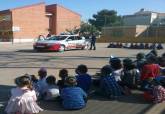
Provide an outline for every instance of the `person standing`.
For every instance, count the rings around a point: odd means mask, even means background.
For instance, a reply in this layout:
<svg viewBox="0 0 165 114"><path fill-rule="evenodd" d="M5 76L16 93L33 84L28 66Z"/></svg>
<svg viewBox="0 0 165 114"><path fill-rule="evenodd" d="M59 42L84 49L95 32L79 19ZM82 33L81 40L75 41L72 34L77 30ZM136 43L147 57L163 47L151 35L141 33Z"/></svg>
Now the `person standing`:
<svg viewBox="0 0 165 114"><path fill-rule="evenodd" d="M91 41L90 49L91 51L93 46L93 50L96 50L96 44L95 46L96 41L96 37L92 32Z"/></svg>

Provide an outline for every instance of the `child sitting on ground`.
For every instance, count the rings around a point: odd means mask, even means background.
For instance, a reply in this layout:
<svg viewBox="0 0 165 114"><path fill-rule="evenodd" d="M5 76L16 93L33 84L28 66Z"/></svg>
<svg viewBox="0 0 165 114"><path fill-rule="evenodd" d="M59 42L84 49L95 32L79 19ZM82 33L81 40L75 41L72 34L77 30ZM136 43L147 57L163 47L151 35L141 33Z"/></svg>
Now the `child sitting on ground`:
<svg viewBox="0 0 165 114"><path fill-rule="evenodd" d="M121 60L119 58L115 57L112 58L111 57L109 63L113 71L112 72L113 77L114 76L116 81L119 82L121 81L121 77L122 67Z"/></svg>
<svg viewBox="0 0 165 114"><path fill-rule="evenodd" d="M59 90L57 85L56 84L56 78L52 75L51 75L47 77L46 80L47 86L44 91L44 99L47 100L55 100L58 96L59 98Z"/></svg>
<svg viewBox="0 0 165 114"><path fill-rule="evenodd" d="M31 82L28 76L22 76L18 78L15 81L15 82L18 87L12 89L11 92L11 97L5 110L7 113L8 114L27 114L40 113L38 112L43 111L43 109L42 109L37 105L36 101L37 99L36 94L34 90L32 88Z"/></svg>
<svg viewBox="0 0 165 114"><path fill-rule="evenodd" d="M151 79L151 78L147 81L149 82L147 86L146 84L146 90L144 92L144 99L148 101L151 101L155 103L160 103L165 101L165 90L164 86L165 84L163 83L161 83L155 80L156 79Z"/></svg>
<svg viewBox="0 0 165 114"><path fill-rule="evenodd" d="M36 93L37 97L39 96L39 91L38 80L35 75L32 75L26 74L30 79L32 83L32 86Z"/></svg>
<svg viewBox="0 0 165 114"><path fill-rule="evenodd" d="M67 87L63 88L61 91L60 96L62 100L62 104L65 109L80 109L85 107L86 105L87 96L85 92L80 87L76 87L77 84L76 79L75 77L67 77L66 81L65 82L65 83Z"/></svg>
<svg viewBox="0 0 165 114"><path fill-rule="evenodd" d="M153 78L154 80L158 75L159 77L160 69L160 68L158 64L154 64L156 63L156 57L154 56L149 56L147 59L147 64L144 65L141 72L141 78L140 76L141 82L141 89L142 87L142 90L145 85L146 80L149 78Z"/></svg>
<svg viewBox="0 0 165 114"><path fill-rule="evenodd" d="M156 103L160 103L165 101L165 79L163 79L160 81L161 82L157 84L153 89L153 94L154 98L153 102Z"/></svg>
<svg viewBox="0 0 165 114"><path fill-rule="evenodd" d="M112 70L110 66L108 65L104 66L101 70L101 78L100 83L99 94L104 96L108 98L115 98L122 95L121 87L120 87L115 79L115 77L111 74L112 72Z"/></svg>
<svg viewBox="0 0 165 114"><path fill-rule="evenodd" d="M88 74L87 73L88 69L87 66L82 64L83 65L79 65L76 70L77 70L77 74L79 75L76 76L77 82L77 86L81 88L87 93L88 93L91 86L92 82L91 76Z"/></svg>
<svg viewBox="0 0 165 114"><path fill-rule="evenodd" d="M65 86L65 81L68 76L68 70L66 69L61 69L59 72L59 77L62 79L58 80L57 84L59 88L60 92L62 88L63 89Z"/></svg>
<svg viewBox="0 0 165 114"><path fill-rule="evenodd" d="M38 87L39 95L40 98L42 98L44 91L47 86L46 80L47 74L47 70L44 68L40 68L39 72L38 70L39 79L37 83Z"/></svg>
<svg viewBox="0 0 165 114"><path fill-rule="evenodd" d="M140 71L141 71L143 66L146 64L145 55L144 53L138 53L136 56L136 60L134 61L134 65L135 64L137 69Z"/></svg>
<svg viewBox="0 0 165 114"><path fill-rule="evenodd" d="M127 58L123 60L123 65L124 67L122 72L121 79L122 80L120 84L123 86L121 87L125 86L131 89L136 89L138 86L140 79L140 74L139 70L135 68L135 65L134 65L132 60L129 58Z"/></svg>

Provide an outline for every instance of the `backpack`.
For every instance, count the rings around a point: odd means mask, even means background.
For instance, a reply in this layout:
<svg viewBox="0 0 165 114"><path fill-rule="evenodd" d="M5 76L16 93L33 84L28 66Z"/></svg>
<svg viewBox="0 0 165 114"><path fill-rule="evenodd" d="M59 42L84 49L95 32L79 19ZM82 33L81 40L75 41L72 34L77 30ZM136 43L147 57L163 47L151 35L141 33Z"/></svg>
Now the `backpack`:
<svg viewBox="0 0 165 114"><path fill-rule="evenodd" d="M121 74L121 79L123 83L127 86L131 88L133 88L137 86L139 81L139 74L137 70L138 69L133 69L131 70L123 70Z"/></svg>

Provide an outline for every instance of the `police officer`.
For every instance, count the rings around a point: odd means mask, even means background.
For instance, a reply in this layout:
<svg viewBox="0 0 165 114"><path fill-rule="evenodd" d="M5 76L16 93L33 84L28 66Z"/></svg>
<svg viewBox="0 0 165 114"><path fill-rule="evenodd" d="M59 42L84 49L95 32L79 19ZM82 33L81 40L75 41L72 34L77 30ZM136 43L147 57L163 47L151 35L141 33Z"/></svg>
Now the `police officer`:
<svg viewBox="0 0 165 114"><path fill-rule="evenodd" d="M93 47L93 50L96 50L96 44L95 46L96 41L96 37L92 32L91 41L90 49L91 51Z"/></svg>

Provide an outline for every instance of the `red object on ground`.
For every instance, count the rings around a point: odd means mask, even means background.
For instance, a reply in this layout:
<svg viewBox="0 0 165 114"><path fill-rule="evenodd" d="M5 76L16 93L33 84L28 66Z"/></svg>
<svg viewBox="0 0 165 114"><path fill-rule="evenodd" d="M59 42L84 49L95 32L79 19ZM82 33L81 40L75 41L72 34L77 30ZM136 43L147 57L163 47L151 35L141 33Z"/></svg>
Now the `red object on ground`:
<svg viewBox="0 0 165 114"><path fill-rule="evenodd" d="M152 94L148 92L144 92L143 97L146 101L153 101L153 95L150 95Z"/></svg>

